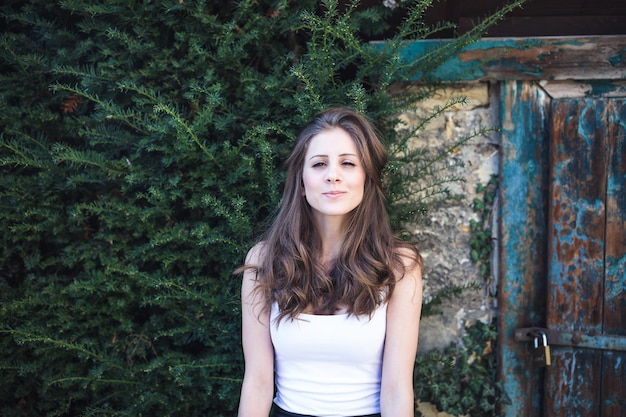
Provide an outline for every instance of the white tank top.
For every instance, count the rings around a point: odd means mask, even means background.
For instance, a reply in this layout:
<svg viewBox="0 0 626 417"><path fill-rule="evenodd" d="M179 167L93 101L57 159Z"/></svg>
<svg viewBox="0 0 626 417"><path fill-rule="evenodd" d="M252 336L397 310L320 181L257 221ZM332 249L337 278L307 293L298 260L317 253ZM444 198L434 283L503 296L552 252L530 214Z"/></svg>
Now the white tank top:
<svg viewBox="0 0 626 417"><path fill-rule="evenodd" d="M277 393L274 402L284 410L295 413L323 417L336 417L374 414L380 412L380 388L382 369L382 359L385 337L387 304L380 306L372 316L351 316L347 314L321 315L301 314L295 319L284 318L278 323L276 319L280 310L275 302L271 310L271 323L270 330L275 352L275 378Z"/></svg>

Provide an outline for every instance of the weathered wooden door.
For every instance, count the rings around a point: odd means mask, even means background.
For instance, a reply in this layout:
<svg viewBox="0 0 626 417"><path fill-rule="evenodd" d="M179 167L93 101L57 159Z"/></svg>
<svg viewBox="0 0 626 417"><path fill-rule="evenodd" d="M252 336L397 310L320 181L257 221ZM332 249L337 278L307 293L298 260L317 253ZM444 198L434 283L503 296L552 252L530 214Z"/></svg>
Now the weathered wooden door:
<svg viewBox="0 0 626 417"><path fill-rule="evenodd" d="M626 345L626 327L626 99L553 99L551 106L550 129L550 182L548 240L547 320L548 338L552 344L552 365L546 369L544 390L545 416L626 417L626 351L622 350Z"/></svg>
<svg viewBox="0 0 626 417"><path fill-rule="evenodd" d="M503 407L503 414L509 417L626 417L626 99L586 98L553 99L540 88L529 83L509 83L503 94L510 106L504 116L504 127L512 133L503 144L502 215L502 259L500 340L501 378L511 403ZM546 331L553 357L551 366L543 368L534 365L531 343L532 335L539 329Z"/></svg>

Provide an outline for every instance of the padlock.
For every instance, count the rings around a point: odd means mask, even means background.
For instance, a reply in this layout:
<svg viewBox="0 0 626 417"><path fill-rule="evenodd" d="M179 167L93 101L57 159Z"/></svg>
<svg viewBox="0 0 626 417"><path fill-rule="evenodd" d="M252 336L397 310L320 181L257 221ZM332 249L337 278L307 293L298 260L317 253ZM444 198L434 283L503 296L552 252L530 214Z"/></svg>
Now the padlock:
<svg viewBox="0 0 626 417"><path fill-rule="evenodd" d="M543 332L538 332L533 338L533 351L534 361L538 366L545 367L551 365L551 356L550 347L548 344L547 335Z"/></svg>

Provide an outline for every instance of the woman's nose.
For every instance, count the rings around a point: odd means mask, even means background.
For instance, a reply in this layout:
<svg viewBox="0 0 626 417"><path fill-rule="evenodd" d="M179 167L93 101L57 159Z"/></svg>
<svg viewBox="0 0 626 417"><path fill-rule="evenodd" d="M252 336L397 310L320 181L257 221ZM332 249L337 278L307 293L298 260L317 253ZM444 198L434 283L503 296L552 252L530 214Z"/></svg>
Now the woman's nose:
<svg viewBox="0 0 626 417"><path fill-rule="evenodd" d="M329 167L326 177L326 181L330 183L336 182L340 180L340 176L338 175L337 170L333 167Z"/></svg>

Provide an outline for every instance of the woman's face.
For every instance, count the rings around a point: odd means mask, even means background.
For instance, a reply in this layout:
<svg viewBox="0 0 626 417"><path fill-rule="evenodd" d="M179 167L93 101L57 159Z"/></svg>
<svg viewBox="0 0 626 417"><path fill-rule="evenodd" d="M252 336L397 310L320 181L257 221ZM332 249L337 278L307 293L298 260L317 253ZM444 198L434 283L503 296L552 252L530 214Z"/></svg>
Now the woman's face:
<svg viewBox="0 0 626 417"><path fill-rule="evenodd" d="M340 128L334 128L329 130L325 130L312 137L308 145L303 168L303 180L305 197L315 213L316 217L320 220L327 216L345 216L360 204L363 198L366 175L356 145L350 135L344 130Z"/></svg>

